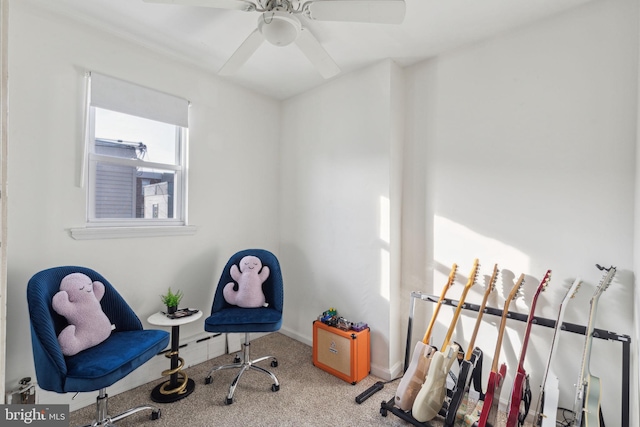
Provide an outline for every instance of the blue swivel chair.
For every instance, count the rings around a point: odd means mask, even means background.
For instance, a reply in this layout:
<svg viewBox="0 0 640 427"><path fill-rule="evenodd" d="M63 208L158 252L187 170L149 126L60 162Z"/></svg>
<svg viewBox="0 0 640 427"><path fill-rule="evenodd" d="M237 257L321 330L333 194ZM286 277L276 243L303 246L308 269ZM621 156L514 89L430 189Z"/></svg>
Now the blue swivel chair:
<svg viewBox="0 0 640 427"><path fill-rule="evenodd" d="M271 389L274 392L279 390L280 385L275 375L269 371L255 364L271 358L271 367L277 367L277 359L272 356L266 356L250 360L250 333L265 332L273 332L280 329L282 322L283 300L283 282L280 266L277 259L271 252L261 249L249 249L238 252L231 257L225 266L217 286L211 310L211 314L205 321L204 328L206 332L225 333L244 333L245 337L242 358L238 355L235 356L234 363L215 367L209 373L205 380L206 385L211 383L213 372L224 369L240 369L231 384L225 401L226 405L233 403L233 396L237 385L242 375L248 370L254 370L270 376L273 382ZM268 267L270 271L269 276L262 286L268 306L256 308L242 308L228 303L223 296L223 289L227 283L233 282L230 271L232 265L239 265L242 258L249 255L255 256L260 259L263 265Z"/></svg>
<svg viewBox="0 0 640 427"><path fill-rule="evenodd" d="M113 422L143 410L151 410L151 419L160 418L160 410L152 406L142 406L131 409L113 417L108 416L108 396L105 389L127 375L166 348L169 341L169 333L161 330L144 330L137 316L113 287L102 275L88 268L71 266L65 266L48 269L37 273L29 280L27 288L27 297L30 319L33 354L38 385L43 389L59 393L98 391L96 415L93 426L111 426ZM94 281L101 281L105 287L105 293L100 302L103 311L115 327L108 339L95 346L68 357L63 355L57 339L59 332L67 326L67 320L52 309L52 298L59 290L61 280L70 273L84 273Z"/></svg>

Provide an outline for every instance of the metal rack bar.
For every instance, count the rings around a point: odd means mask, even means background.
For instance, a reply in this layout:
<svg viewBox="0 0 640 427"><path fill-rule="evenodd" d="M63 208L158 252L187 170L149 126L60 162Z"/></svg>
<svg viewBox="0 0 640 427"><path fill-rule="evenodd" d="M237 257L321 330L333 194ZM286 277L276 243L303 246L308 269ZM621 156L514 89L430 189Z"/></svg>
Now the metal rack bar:
<svg viewBox="0 0 640 427"><path fill-rule="evenodd" d="M593 337L622 343L622 382L621 427L629 427L630 391L630 364L631 340L630 336L600 329L594 328ZM411 296L404 366L405 373L409 365L410 354L411 350L413 318L415 306L415 300L419 299L423 301L438 302L440 297L412 290ZM394 406L394 399L382 402L380 412L384 416L389 412L414 425L429 427L430 423L422 423L416 420L409 414ZM560 326L561 330L586 335L587 326L564 322ZM556 320L535 316L531 319L533 324L551 328L556 328ZM519 313L508 311L507 318L527 323L528 314ZM488 314L501 317L504 310L492 307L485 307L484 314ZM480 305L467 303L463 303L462 308L476 312L480 311ZM442 300L442 304L457 307L460 301L446 298Z"/></svg>

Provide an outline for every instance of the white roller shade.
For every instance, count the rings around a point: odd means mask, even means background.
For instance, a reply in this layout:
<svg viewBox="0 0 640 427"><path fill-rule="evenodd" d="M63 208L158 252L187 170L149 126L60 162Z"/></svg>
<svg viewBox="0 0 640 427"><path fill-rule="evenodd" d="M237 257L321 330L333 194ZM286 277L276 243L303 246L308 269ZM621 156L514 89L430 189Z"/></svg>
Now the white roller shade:
<svg viewBox="0 0 640 427"><path fill-rule="evenodd" d="M118 79L97 73L90 72L90 102L91 106L120 112L161 122L168 123L187 128L188 124L188 101L184 99Z"/></svg>

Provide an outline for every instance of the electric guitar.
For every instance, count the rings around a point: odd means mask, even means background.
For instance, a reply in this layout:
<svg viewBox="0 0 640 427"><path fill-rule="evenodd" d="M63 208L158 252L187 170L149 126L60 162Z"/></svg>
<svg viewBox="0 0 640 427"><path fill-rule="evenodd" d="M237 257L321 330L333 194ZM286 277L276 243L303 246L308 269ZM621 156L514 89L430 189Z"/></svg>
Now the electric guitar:
<svg viewBox="0 0 640 427"><path fill-rule="evenodd" d="M412 407L412 417L418 421L424 422L434 418L439 412L442 407L446 394L446 379L454 361L457 360L460 349L457 344L450 345L450 341L454 331L467 294L470 289L476 281L478 266L478 259L475 259L472 269L455 311L440 351L436 351L433 355L425 381L417 395Z"/></svg>
<svg viewBox="0 0 640 427"><path fill-rule="evenodd" d="M486 288L480 308L479 308L475 326L468 345L467 352L464 359L461 363L456 384L454 387L451 399L446 409L445 422L446 427L455 425L457 412L466 393L467 394L473 377L474 382L473 387L482 395L482 361L483 355L482 350L478 347L474 348L475 342L489 295L495 288L498 272L498 267L495 263L491 278Z"/></svg>
<svg viewBox="0 0 640 427"><path fill-rule="evenodd" d="M430 336L441 306L445 298L447 291L453 286L457 269L457 265L454 263L449 274L448 281L442 290L440 297L435 306L434 311L426 332L422 341L417 342L414 348L411 362L404 374L397 388L394 403L399 408L405 411L410 410L414 402L416 396L425 380L431 360L431 355L437 350L429 344Z"/></svg>
<svg viewBox="0 0 640 427"><path fill-rule="evenodd" d="M541 391L538 398L534 420L535 427L556 427L556 415L559 404L559 379L551 368L553 359L554 351L557 345L562 325L567 302L576 295L581 283L581 278L576 278L566 294L560 305L558 315L555 324L554 333L545 371L541 385Z"/></svg>
<svg viewBox="0 0 640 427"><path fill-rule="evenodd" d="M589 370L591 349L598 302L601 295L609 286L616 272L616 267L606 268L596 265L597 268L605 271L600 283L591 299L590 306L590 312L583 355L581 373L576 386L577 390L574 408L575 414L574 427L598 427L601 425L600 420L600 400L601 388L600 379L592 375Z"/></svg>
<svg viewBox="0 0 640 427"><path fill-rule="evenodd" d="M512 288L508 297L505 301L492 365L484 401L481 406L479 418L477 422L473 424L476 427L496 426L496 421L501 388L508 368L504 362L498 369L498 366L502 344L510 303L516 298L524 281L524 274L521 274L517 282Z"/></svg>
<svg viewBox="0 0 640 427"><path fill-rule="evenodd" d="M531 391L529 387L529 377L524 368L524 362L529 341L532 324L539 295L545 290L549 283L551 276L551 270L547 270L545 275L538 287L532 300L529 313L518 366L513 385L511 395L507 419L506 427L511 427L522 426L530 408L531 398Z"/></svg>

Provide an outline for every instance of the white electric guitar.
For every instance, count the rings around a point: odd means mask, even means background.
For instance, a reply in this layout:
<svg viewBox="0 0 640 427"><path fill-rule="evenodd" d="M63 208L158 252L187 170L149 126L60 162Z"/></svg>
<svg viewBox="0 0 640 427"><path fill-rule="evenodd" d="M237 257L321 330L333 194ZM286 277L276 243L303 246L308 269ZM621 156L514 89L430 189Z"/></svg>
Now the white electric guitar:
<svg viewBox="0 0 640 427"><path fill-rule="evenodd" d="M412 415L417 421L424 422L430 420L435 417L443 406L446 395L446 380L454 361L458 360L458 356L460 349L457 344L449 344L454 331L467 294L470 288L475 284L479 265L478 259L474 259L474 264L453 316L452 320L443 343L441 351L436 351L433 355L425 381L416 397L412 407Z"/></svg>
<svg viewBox="0 0 640 427"><path fill-rule="evenodd" d="M596 265L598 269L605 271L600 283L591 299L589 320L587 329L580 376L576 385L576 397L574 405L575 416L573 426L578 427L600 427L600 412L601 386L600 379L590 373L590 357L597 310L597 305L600 297L610 284L616 272L616 268L612 266L609 269Z"/></svg>
<svg viewBox="0 0 640 427"><path fill-rule="evenodd" d="M559 310L555 325L553 337L544 375L541 385L541 391L539 395L535 413L534 422L536 427L556 427L557 409L559 405L559 379L552 367L554 351L557 346L563 321L564 315L568 301L576 295L581 283L581 278L576 278L571 286L566 293L559 307Z"/></svg>
<svg viewBox="0 0 640 427"><path fill-rule="evenodd" d="M436 305L431 319L426 332L422 341L418 341L414 347L412 359L409 366L406 370L397 388L394 403L397 407L405 411L410 410L419 391L425 380L433 354L437 349L429 345L430 337L438 315L441 306L445 298L447 291L454 285L457 268L457 265L454 263L449 274L448 281L442 290L440 297Z"/></svg>

